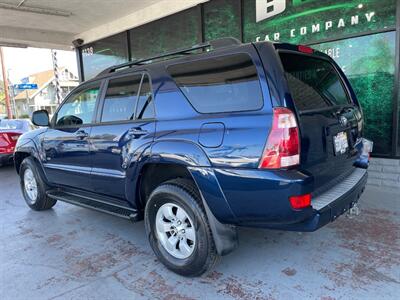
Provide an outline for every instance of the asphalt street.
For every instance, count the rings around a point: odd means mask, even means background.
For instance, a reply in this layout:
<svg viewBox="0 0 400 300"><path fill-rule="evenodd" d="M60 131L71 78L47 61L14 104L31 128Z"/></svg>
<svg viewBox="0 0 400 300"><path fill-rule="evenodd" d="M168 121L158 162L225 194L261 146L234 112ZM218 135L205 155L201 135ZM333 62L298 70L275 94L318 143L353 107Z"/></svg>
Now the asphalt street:
<svg viewBox="0 0 400 300"><path fill-rule="evenodd" d="M240 245L238 250L220 259L213 271L199 278L185 278L170 272L156 259L146 239L143 222L133 223L116 217L59 202L50 211L38 212L30 210L23 200L20 190L18 177L12 166L0 168L0 296L1 300L36 299L245 299L397 299L400 289L400 195L368 187L361 199L361 215L354 218L341 217L333 223L313 233L299 233L245 228L239 230Z"/></svg>

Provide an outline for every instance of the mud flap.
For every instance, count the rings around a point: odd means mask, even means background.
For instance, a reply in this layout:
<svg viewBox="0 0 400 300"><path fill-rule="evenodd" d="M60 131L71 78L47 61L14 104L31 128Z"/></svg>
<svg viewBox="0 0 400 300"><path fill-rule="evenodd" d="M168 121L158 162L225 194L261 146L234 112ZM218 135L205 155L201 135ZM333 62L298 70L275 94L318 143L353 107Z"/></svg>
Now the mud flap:
<svg viewBox="0 0 400 300"><path fill-rule="evenodd" d="M212 213L203 197L202 196L202 200L207 216L208 220L213 237L216 248L218 254L222 256L227 255L238 247L238 236L236 226L227 224L223 224L218 221Z"/></svg>

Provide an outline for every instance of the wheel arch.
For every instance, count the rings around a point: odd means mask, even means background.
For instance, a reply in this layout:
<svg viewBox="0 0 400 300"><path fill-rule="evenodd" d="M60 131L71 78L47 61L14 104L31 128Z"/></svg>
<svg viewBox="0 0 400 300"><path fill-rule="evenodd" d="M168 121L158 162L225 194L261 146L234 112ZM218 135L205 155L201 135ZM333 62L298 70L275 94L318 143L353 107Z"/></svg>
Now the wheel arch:
<svg viewBox="0 0 400 300"><path fill-rule="evenodd" d="M235 218L220 188L216 177L211 167L211 163L202 149L194 143L189 143L177 141L167 141L154 144L147 158L137 171L136 204L139 209L143 210L152 191L163 182L173 179L180 178L191 180L199 191L209 221L217 251L221 256L229 253L237 247L238 243L236 228L233 224Z"/></svg>
<svg viewBox="0 0 400 300"><path fill-rule="evenodd" d="M21 164L24 159L28 157L32 157L38 164L38 165L41 169L43 172L43 167L40 159L38 150L33 140L29 139L22 142L21 144L19 140L18 143L15 149L14 156L14 162L15 168L18 174L19 174Z"/></svg>

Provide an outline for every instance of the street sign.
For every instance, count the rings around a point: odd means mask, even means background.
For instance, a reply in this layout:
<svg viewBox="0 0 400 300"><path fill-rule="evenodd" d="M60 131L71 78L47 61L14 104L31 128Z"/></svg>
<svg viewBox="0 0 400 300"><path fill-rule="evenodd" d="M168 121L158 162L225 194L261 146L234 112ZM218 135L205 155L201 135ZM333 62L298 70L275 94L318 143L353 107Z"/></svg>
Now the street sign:
<svg viewBox="0 0 400 300"><path fill-rule="evenodd" d="M23 90L34 89L38 89L38 85L37 84L29 83L23 83L21 84L14 84L14 89Z"/></svg>

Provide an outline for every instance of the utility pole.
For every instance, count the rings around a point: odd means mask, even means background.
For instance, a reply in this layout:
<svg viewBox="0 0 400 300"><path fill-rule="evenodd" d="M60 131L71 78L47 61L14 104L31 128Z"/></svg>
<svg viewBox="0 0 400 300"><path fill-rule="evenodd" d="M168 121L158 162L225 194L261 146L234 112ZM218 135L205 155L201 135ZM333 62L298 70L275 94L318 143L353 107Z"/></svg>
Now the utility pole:
<svg viewBox="0 0 400 300"><path fill-rule="evenodd" d="M4 85L5 99L6 103L7 115L9 119L12 119L13 117L12 110L11 110L9 94L8 85L8 80L6 72L5 64L4 60L3 51L2 47L0 47L0 62L2 66L2 73Z"/></svg>

